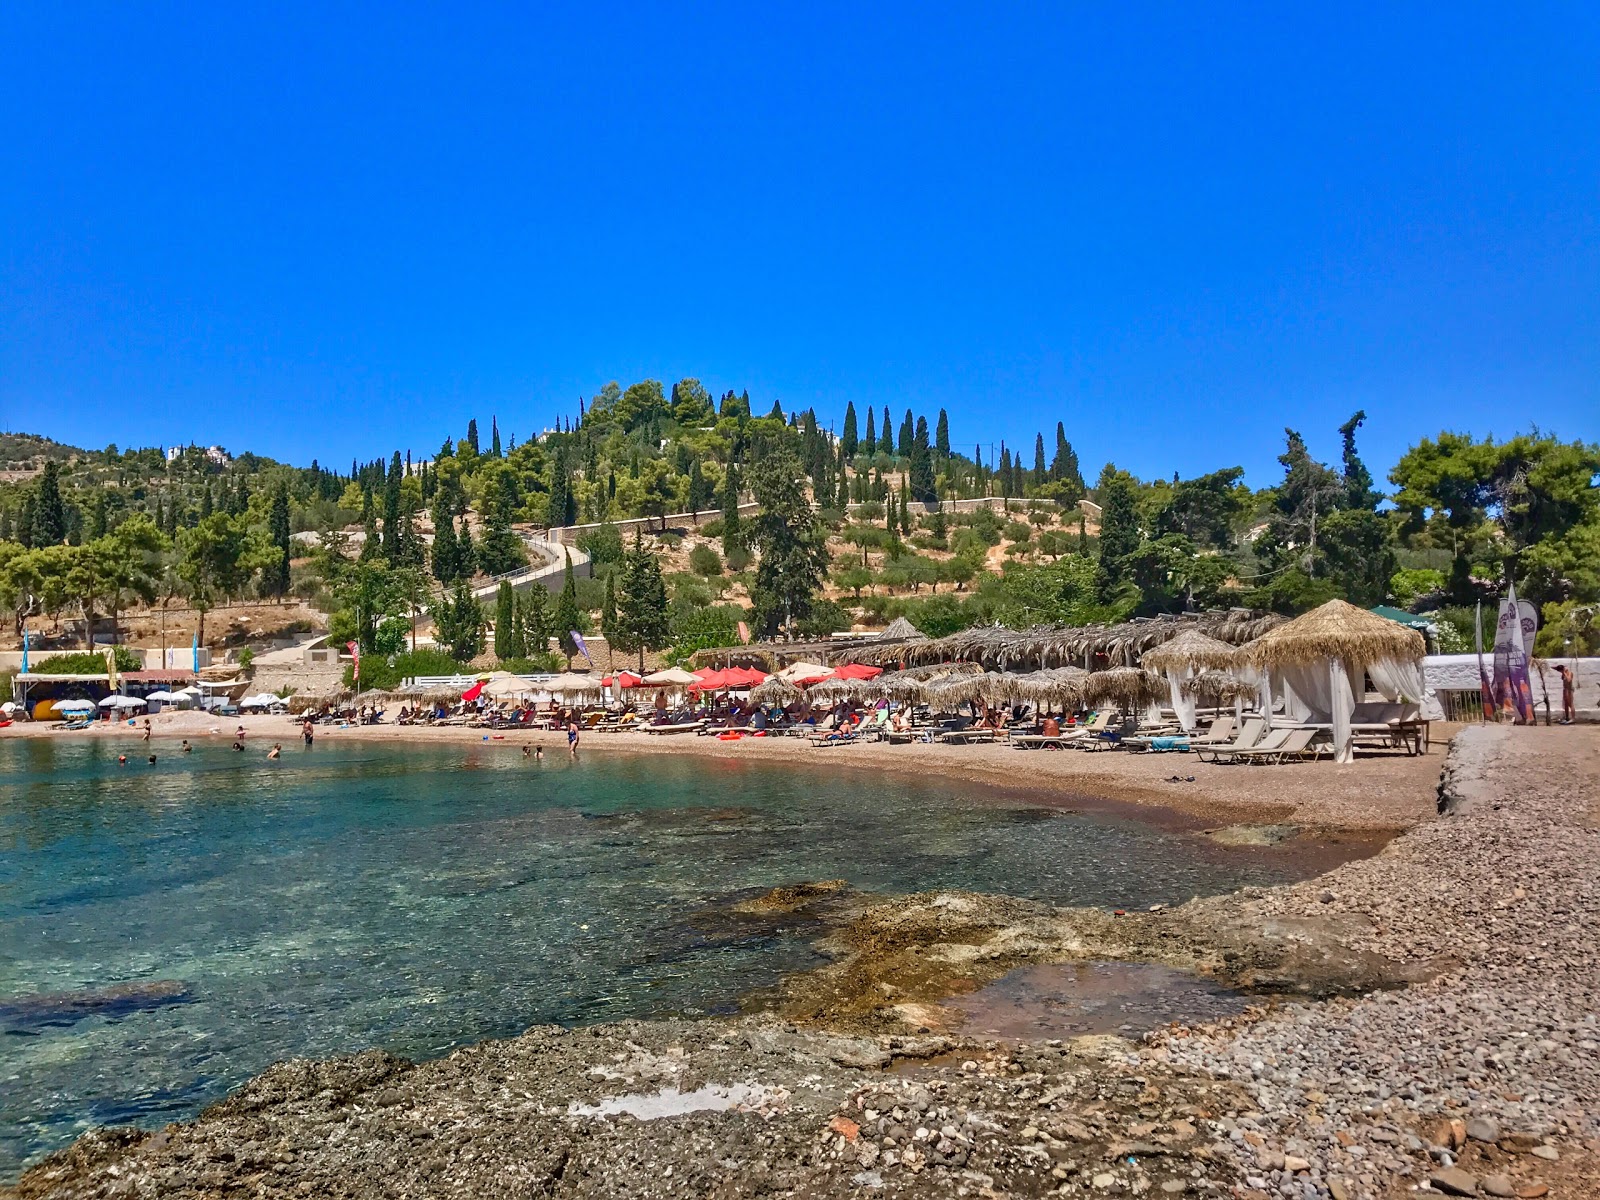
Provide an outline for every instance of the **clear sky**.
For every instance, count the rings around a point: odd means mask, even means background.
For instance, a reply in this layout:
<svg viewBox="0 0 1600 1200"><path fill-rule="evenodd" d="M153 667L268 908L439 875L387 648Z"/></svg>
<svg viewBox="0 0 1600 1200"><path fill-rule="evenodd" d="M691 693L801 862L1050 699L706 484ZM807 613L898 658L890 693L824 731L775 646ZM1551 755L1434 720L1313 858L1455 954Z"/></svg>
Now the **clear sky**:
<svg viewBox="0 0 1600 1200"><path fill-rule="evenodd" d="M837 418L846 403L949 411L955 443L1024 442L1063 419L1090 475L1108 458L1146 477L1243 465L1256 485L1273 482L1285 424L1301 428L1322 457L1336 456L1336 426L1358 406L1370 414L1363 450L1380 475L1410 440L1448 428L1505 435L1535 423L1568 437L1600 438L1600 5L1393 5L897 5L59 4L0 5L0 425L93 446L199 441L325 464L436 445L473 416L525 437L612 379L699 377L714 393L730 387Z"/></svg>

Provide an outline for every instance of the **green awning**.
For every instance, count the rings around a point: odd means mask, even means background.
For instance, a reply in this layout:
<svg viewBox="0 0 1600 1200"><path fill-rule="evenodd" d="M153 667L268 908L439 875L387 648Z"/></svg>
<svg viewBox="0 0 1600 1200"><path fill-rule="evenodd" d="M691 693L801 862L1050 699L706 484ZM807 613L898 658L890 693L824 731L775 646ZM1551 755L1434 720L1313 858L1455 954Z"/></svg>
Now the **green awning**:
<svg viewBox="0 0 1600 1200"><path fill-rule="evenodd" d="M1423 617L1388 605L1378 605L1369 610L1373 613L1411 628L1421 631L1430 627L1434 623Z"/></svg>

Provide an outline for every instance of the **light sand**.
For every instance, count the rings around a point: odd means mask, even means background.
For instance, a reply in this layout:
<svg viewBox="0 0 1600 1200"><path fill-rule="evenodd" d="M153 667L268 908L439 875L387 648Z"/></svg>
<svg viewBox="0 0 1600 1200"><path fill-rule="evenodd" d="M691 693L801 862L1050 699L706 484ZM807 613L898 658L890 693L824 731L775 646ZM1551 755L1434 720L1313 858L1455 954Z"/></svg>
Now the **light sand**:
<svg viewBox="0 0 1600 1200"><path fill-rule="evenodd" d="M1291 823L1313 828L1396 831L1434 816L1435 795L1449 737L1457 727L1436 725L1430 754L1363 758L1345 766L1325 762L1267 766L1205 764L1187 753L1021 751L1004 744L962 746L864 743L822 748L798 738L746 738L732 742L695 734L652 736L641 733L584 733L579 754L664 754L804 764L806 771L837 768L951 776L1063 803L1098 797L1160 807L1218 823ZM543 745L546 754L566 754L565 735L557 731L501 732L462 727L316 726L317 745L363 741L399 744L473 744L519 754L522 745ZM228 738L243 724L248 746L264 754L275 740L288 751L301 752L298 723L283 715L221 718L197 712L172 712L151 717L153 738ZM0 736L96 737L137 743L140 731L123 723L100 723L88 732L51 731L44 724L15 724Z"/></svg>

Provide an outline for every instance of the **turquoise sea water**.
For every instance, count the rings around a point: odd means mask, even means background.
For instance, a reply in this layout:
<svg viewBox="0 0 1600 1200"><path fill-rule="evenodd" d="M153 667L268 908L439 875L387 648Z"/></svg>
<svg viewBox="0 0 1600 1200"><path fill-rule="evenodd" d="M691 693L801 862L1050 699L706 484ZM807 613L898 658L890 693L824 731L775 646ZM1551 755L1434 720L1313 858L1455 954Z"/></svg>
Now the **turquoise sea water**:
<svg viewBox="0 0 1600 1200"><path fill-rule="evenodd" d="M288 747L282 762L209 744L184 757L160 742L154 767L136 742L124 767L107 744L21 740L0 744L0 1179L95 1124L157 1125L190 1116L272 1062L291 1056L326 1056L374 1045L414 1058L543 1023L733 1010L740 995L815 961L806 932L730 914L731 900L781 883L832 878L887 892L954 886L1074 903L1140 906L1291 877L1294 867L1262 851L1227 851L1110 811L1057 812L957 781L883 775L828 758L805 770L692 757L556 756L531 764L513 747Z"/></svg>

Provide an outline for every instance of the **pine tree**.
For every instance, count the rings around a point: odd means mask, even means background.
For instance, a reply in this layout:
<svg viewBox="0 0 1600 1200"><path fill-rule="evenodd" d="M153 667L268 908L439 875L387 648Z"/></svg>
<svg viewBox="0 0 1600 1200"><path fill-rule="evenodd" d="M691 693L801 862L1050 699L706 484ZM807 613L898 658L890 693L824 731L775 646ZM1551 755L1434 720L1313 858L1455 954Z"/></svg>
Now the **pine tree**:
<svg viewBox="0 0 1600 1200"><path fill-rule="evenodd" d="M515 616L515 604L514 593L509 581L503 581L499 585L496 596L496 612L494 626L494 652L497 658L503 661L514 656L513 651Z"/></svg>
<svg viewBox="0 0 1600 1200"><path fill-rule="evenodd" d="M849 459L855 457L858 441L857 416L853 401L848 401L843 420L843 424L840 439L840 450L845 459Z"/></svg>
<svg viewBox="0 0 1600 1200"><path fill-rule="evenodd" d="M637 651L639 667L643 672L645 650L658 650L667 644L670 634L666 591L658 561L653 554L644 550L640 534L636 531L635 547L625 558L623 590L617 601L617 629L625 639L627 648Z"/></svg>
<svg viewBox="0 0 1600 1200"><path fill-rule="evenodd" d="M939 461L943 462L949 459L951 452L948 415L942 407L938 415L935 433L935 442L934 447Z"/></svg>
<svg viewBox="0 0 1600 1200"><path fill-rule="evenodd" d="M504 574L526 564L527 556L521 540L511 527L516 505L515 485L510 469L502 467L497 469L486 490L485 502L486 512L485 530L478 551L479 562L484 572L491 575Z"/></svg>
<svg viewBox="0 0 1600 1200"><path fill-rule="evenodd" d="M47 460L34 494L31 526L33 546L39 548L59 545L67 538L67 517L59 486L59 464L54 460Z"/></svg>

